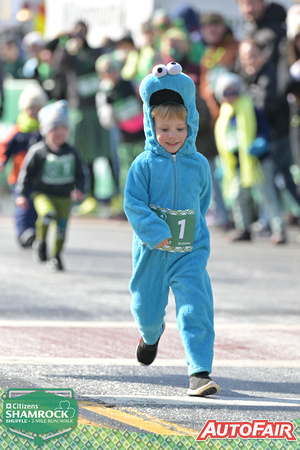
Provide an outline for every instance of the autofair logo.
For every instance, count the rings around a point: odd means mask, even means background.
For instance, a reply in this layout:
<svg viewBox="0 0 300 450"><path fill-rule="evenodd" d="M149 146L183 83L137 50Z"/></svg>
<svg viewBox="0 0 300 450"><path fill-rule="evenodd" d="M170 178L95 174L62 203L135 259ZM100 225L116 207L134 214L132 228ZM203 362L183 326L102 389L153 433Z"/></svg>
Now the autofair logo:
<svg viewBox="0 0 300 450"><path fill-rule="evenodd" d="M251 422L218 422L215 420L208 420L196 440L199 441L204 441L208 438L213 439L235 439L239 438L244 439L285 439L289 441L296 441L296 437L294 435L294 427L292 423L288 422L272 422L265 420L254 420Z"/></svg>

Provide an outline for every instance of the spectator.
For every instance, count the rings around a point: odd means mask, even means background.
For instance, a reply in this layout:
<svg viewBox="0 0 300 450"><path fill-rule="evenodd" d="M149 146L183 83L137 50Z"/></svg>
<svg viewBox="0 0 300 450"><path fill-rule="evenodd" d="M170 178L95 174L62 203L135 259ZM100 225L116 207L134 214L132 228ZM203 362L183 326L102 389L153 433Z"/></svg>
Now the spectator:
<svg viewBox="0 0 300 450"><path fill-rule="evenodd" d="M246 84L248 92L256 107L264 112L270 125L271 145L271 153L275 163L275 182L284 199L288 201L287 206L292 213L299 209L300 203L300 198L297 192L296 185L292 177L290 170L292 162L292 157L289 132L290 131L289 118L290 114L288 101L284 92L280 92L278 88L278 79L276 70L272 64L268 59L269 55L265 48L253 39L246 39L240 43L239 52L239 60L241 65L241 69L239 73ZM300 213L296 216L300 218Z"/></svg>
<svg viewBox="0 0 300 450"><path fill-rule="evenodd" d="M135 46L131 33L128 33L118 40L114 42L113 49L113 50L117 50L118 58L122 63L124 65L127 59L130 52L136 49Z"/></svg>
<svg viewBox="0 0 300 450"><path fill-rule="evenodd" d="M41 50L45 47L45 42L41 34L41 33L33 31L25 35L22 42L26 57L26 61L23 67L23 74L24 78L35 78L35 72L38 66L39 62L39 54Z"/></svg>
<svg viewBox="0 0 300 450"><path fill-rule="evenodd" d="M99 54L100 50L89 47L87 40L88 27L84 22L80 21L75 26L69 36L61 62L60 72L65 74L67 81L67 90L66 97L71 111L74 124L73 139L74 145L78 150L89 168L91 181L91 195L94 196L94 179L93 164L96 158L100 156L110 156L108 132L100 126L97 116L95 101L95 96L98 89L99 80L95 68L95 62Z"/></svg>
<svg viewBox="0 0 300 450"><path fill-rule="evenodd" d="M47 94L49 98L55 100L66 99L67 95L67 80L66 73L61 70L61 63L66 43L68 39L65 34L50 41L39 41L34 44L35 48L35 53L25 64L23 69L24 77L36 79L40 84ZM30 43L34 38L38 39L38 34L29 33L29 38L27 34L23 40L30 38ZM29 45L27 42L27 48Z"/></svg>
<svg viewBox="0 0 300 450"><path fill-rule="evenodd" d="M290 77L290 83L288 87L288 91L294 95L288 97L293 100L290 103L291 113L291 137L294 161L300 168L300 5L294 5L288 10L287 21L287 36L288 40L287 49L287 59Z"/></svg>
<svg viewBox="0 0 300 450"><path fill-rule="evenodd" d="M36 57L41 49L44 48L45 41L41 33L37 31L33 31L26 34L23 39L22 44L26 54L27 58Z"/></svg>
<svg viewBox="0 0 300 450"><path fill-rule="evenodd" d="M193 79L194 83L198 85L199 83L200 67L198 62L197 64L190 59L190 54L191 44L188 33L181 29L174 27L167 29L167 31L161 35L160 56L160 62L166 65L170 62L175 61L179 63L182 67L184 72L190 76Z"/></svg>
<svg viewBox="0 0 300 450"><path fill-rule="evenodd" d="M191 62L199 64L202 57L205 49L205 45L203 41L200 26L200 18L198 13L190 6L185 3L180 3L171 9L170 16L173 25L184 29L188 32L191 45L188 57Z"/></svg>
<svg viewBox="0 0 300 450"><path fill-rule="evenodd" d="M139 40L139 48L135 48L130 51L127 58L123 68L122 69L122 76L124 80L136 82L137 86L141 81L147 74L151 72L152 68L157 57L157 51L154 46L154 33L153 28L150 22L149 22L142 25L141 30L141 36Z"/></svg>
<svg viewBox="0 0 300 450"><path fill-rule="evenodd" d="M155 10L152 19L152 23L154 34L154 47L158 50L160 50L160 45L161 35L171 27L172 23L168 13L165 9L162 8L160 9Z"/></svg>
<svg viewBox="0 0 300 450"><path fill-rule="evenodd" d="M214 134L214 130L209 109L205 101L200 96L196 86L196 108L199 114L199 128L196 140L196 145L197 151L205 156L209 163L212 181L212 186L213 202L208 211L207 219L209 224L215 224L227 231L231 226L231 221L229 212L225 205L219 179L217 175L217 166L216 162L218 154Z"/></svg>
<svg viewBox="0 0 300 450"><path fill-rule="evenodd" d="M41 87L37 84L32 83L27 86L20 95L19 102L19 107L20 113L17 120L17 124L13 127L6 139L0 145L0 166L3 169L7 162L12 160L12 168L8 176L8 183L12 186L14 193L14 197L16 197L15 189L21 166L29 147L33 144L41 139L39 131L38 112L47 103L47 96ZM31 190L29 190L27 200L28 208L24 209L16 206L15 213L15 221L18 241L22 247L26 248L31 246L35 236L35 228L36 214L31 197Z"/></svg>
<svg viewBox="0 0 300 450"><path fill-rule="evenodd" d="M96 96L96 103L99 120L103 127L113 130L118 126L119 138L118 150L119 172L118 182L120 198L120 205L122 205L125 186L128 171L133 161L137 155L143 151L144 145L143 119L142 102L132 83L123 79L119 73L123 63L118 58L118 52L116 51L108 55L103 55L98 58L96 62L96 69L100 79L99 90Z"/></svg>
<svg viewBox="0 0 300 450"><path fill-rule="evenodd" d="M232 31L227 25L224 18L220 14L213 13L201 16L201 30L204 41L207 46L200 63L200 95L206 102L209 108L212 118L214 124L219 114L219 106L215 99L214 94L215 83L217 78L220 74L232 69L236 61L238 46L238 42L234 37Z"/></svg>
<svg viewBox="0 0 300 450"><path fill-rule="evenodd" d="M3 76L4 78L3 69L3 64L1 60L0 61L0 119L2 118L4 105L4 98L3 81Z"/></svg>
<svg viewBox="0 0 300 450"><path fill-rule="evenodd" d="M226 198L232 202L232 209L236 232L229 236L230 242L251 240L250 225L254 222L253 205L253 187L260 193L259 201L264 207L267 213L272 233L271 238L272 244L276 245L285 243L285 234L280 205L274 183L274 164L269 152L269 131L267 122L263 114L256 108L248 95L242 92L242 79L236 74L228 73L220 76L217 81L215 95L221 105L219 117L216 122L215 131L216 140L221 159L224 172L224 191Z"/></svg>
<svg viewBox="0 0 300 450"><path fill-rule="evenodd" d="M3 70L4 78L8 78L21 79L23 78L23 67L25 62L24 58L22 54L20 42L18 42L17 38L12 36L8 36L1 39L2 41L0 48L0 57L3 63Z"/></svg>
<svg viewBox="0 0 300 450"><path fill-rule="evenodd" d="M36 70L35 77L39 82L51 100L58 100L65 99L67 95L67 79L66 74L61 71L60 68L61 59L63 50L62 49L63 42L62 43L59 37L46 43L39 53L39 62Z"/></svg>
<svg viewBox="0 0 300 450"><path fill-rule="evenodd" d="M262 42L268 49L271 63L276 67L281 56L285 53L286 37L286 11L282 5L272 2L270 3L265 0L238 0L238 4L239 10L245 22L244 27L246 37L253 37L260 38Z"/></svg>

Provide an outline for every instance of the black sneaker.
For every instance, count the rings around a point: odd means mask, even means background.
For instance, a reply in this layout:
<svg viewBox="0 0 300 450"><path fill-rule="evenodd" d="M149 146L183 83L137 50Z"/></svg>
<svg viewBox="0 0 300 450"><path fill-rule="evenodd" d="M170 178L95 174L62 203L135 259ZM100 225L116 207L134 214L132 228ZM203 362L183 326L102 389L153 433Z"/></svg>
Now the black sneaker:
<svg viewBox="0 0 300 450"><path fill-rule="evenodd" d="M227 235L227 240L230 242L235 242L248 241L252 241L251 234L248 230L243 230L245 231L236 231Z"/></svg>
<svg viewBox="0 0 300 450"><path fill-rule="evenodd" d="M190 377L190 381L189 388L187 392L188 396L199 396L203 397L208 395L212 395L218 393L220 389L219 385L209 377L208 372L199 372L201 373L196 373Z"/></svg>
<svg viewBox="0 0 300 450"><path fill-rule="evenodd" d="M51 272L56 272L65 270L64 269L62 263L62 262L59 255L55 256L57 257L52 257L49 261L47 265L47 266Z"/></svg>
<svg viewBox="0 0 300 450"><path fill-rule="evenodd" d="M35 239L35 232L34 228L30 228L26 230L19 236L19 241L21 246L24 248L32 247L32 245Z"/></svg>
<svg viewBox="0 0 300 450"><path fill-rule="evenodd" d="M160 337L156 343L152 345L149 345L145 343L141 337L137 346L136 352L136 356L138 361L141 365L148 365L152 364L155 359L157 354L158 344L161 337L165 329L165 321L162 326L162 332Z"/></svg>
<svg viewBox="0 0 300 450"><path fill-rule="evenodd" d="M47 260L47 253L46 242L44 241L34 241L32 245L33 253L33 258L35 261L44 262Z"/></svg>

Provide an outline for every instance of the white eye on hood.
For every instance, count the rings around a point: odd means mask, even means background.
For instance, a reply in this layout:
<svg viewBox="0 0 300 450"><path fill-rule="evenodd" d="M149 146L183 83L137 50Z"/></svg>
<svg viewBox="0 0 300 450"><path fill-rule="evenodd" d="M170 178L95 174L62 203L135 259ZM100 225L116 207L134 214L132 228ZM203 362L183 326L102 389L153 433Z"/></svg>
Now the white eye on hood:
<svg viewBox="0 0 300 450"><path fill-rule="evenodd" d="M152 70L152 74L156 77L160 78L168 74L172 75L176 75L181 73L182 71L182 67L179 63L175 62L169 62L166 67L164 64L159 64L155 66Z"/></svg>
<svg viewBox="0 0 300 450"><path fill-rule="evenodd" d="M165 65L161 64L157 65L152 69L152 74L157 77L159 78L164 76L168 73L167 68Z"/></svg>
<svg viewBox="0 0 300 450"><path fill-rule="evenodd" d="M176 75L182 72L182 67L179 63L175 62L171 62L167 64L166 68L169 74L172 75Z"/></svg>

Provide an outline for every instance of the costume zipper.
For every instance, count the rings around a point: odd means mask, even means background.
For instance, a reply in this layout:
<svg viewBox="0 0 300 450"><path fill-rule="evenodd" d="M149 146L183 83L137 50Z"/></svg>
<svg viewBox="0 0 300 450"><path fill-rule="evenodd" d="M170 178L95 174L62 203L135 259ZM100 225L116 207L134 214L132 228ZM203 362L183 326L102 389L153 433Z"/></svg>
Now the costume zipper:
<svg viewBox="0 0 300 450"><path fill-rule="evenodd" d="M177 209L178 197L178 169L177 165L176 154L172 155L173 162L174 180L174 209Z"/></svg>

